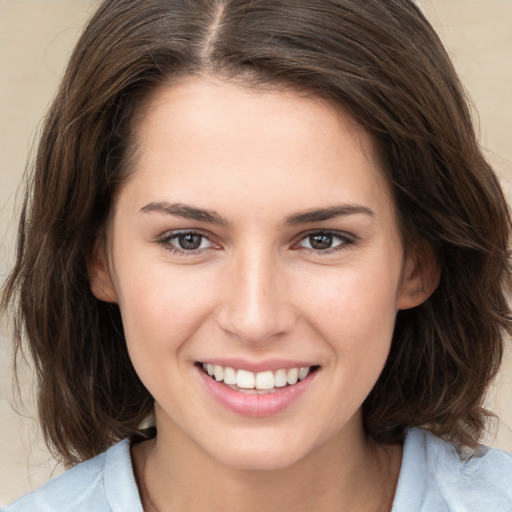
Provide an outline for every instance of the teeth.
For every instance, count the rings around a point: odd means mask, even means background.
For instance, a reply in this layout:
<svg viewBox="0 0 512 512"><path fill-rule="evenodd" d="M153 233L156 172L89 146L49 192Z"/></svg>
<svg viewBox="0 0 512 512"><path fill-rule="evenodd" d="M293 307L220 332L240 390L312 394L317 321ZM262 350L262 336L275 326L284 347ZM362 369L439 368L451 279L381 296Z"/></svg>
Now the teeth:
<svg viewBox="0 0 512 512"><path fill-rule="evenodd" d="M226 367L224 370L224 383L227 384L232 385L236 384L237 380L237 373L234 369L230 367Z"/></svg>
<svg viewBox="0 0 512 512"><path fill-rule="evenodd" d="M310 367L301 367L299 371L298 378L299 380L303 380L308 374L310 369L308 368Z"/></svg>
<svg viewBox="0 0 512 512"><path fill-rule="evenodd" d="M296 368L292 368L287 371L287 382L290 386L291 385L295 384L298 380L299 370Z"/></svg>
<svg viewBox="0 0 512 512"><path fill-rule="evenodd" d="M268 371L264 372L260 372L256 374L256 383L255 388L261 390L265 390L274 388L274 375L272 371Z"/></svg>
<svg viewBox="0 0 512 512"><path fill-rule="evenodd" d="M270 370L256 373L246 370L241 369L237 370L231 367L223 367L219 365L208 364L203 364L204 370L213 378L218 382L222 381L228 385L235 386L242 392L264 394L278 388L288 385L293 385L307 377L312 367L307 367L284 369L279 369L274 372Z"/></svg>
<svg viewBox="0 0 512 512"><path fill-rule="evenodd" d="M251 389L255 387L255 374L252 372L244 370L238 370L237 375L236 383L237 387L247 389Z"/></svg>
<svg viewBox="0 0 512 512"><path fill-rule="evenodd" d="M287 371L284 369L280 369L275 372L274 377L274 386L277 387L283 387L287 385Z"/></svg>
<svg viewBox="0 0 512 512"><path fill-rule="evenodd" d="M218 365L214 365L214 372L215 380L219 381L223 381L224 379L224 369L223 367Z"/></svg>

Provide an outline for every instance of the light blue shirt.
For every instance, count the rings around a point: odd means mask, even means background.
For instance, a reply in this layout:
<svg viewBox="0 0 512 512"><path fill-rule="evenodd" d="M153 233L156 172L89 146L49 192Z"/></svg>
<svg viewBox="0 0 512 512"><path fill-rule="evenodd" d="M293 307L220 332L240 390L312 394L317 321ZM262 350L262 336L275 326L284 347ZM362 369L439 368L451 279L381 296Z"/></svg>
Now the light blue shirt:
<svg viewBox="0 0 512 512"><path fill-rule="evenodd" d="M478 454L465 461L460 458L454 446L439 439L424 430L412 428L406 432L401 469L392 512L512 512L512 456L502 451L482 447ZM132 466L129 440L124 440L91 460L81 463L48 483L35 492L25 496L7 508L3 512L143 512Z"/></svg>

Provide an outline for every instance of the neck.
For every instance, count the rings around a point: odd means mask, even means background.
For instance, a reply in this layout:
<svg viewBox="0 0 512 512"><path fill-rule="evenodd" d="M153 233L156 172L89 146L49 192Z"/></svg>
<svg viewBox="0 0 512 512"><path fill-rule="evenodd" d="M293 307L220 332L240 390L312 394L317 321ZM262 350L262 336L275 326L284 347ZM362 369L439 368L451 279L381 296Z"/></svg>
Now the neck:
<svg viewBox="0 0 512 512"><path fill-rule="evenodd" d="M178 429L159 429L157 438L134 446L133 453L136 475L145 512L169 512L179 510L206 510L224 512L243 510L249 512L293 510L297 512L316 510L334 510L376 512L387 512L391 509L400 467L401 447L396 445L383 447L365 438L362 429L349 425L347 429L294 464L286 468L262 471L229 467L212 458Z"/></svg>

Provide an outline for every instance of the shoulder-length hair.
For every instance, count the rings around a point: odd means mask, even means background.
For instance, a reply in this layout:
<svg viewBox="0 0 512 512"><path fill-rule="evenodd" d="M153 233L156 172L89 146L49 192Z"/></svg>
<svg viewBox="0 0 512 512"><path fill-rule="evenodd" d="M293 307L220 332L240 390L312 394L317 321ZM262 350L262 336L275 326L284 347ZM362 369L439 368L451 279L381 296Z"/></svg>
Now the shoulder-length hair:
<svg viewBox="0 0 512 512"><path fill-rule="evenodd" d="M75 49L45 122L21 217L16 264L4 288L3 307L14 306L16 348L25 336L36 366L39 383L39 415L47 442L68 465L95 455L119 439L137 431L153 409L153 399L137 377L127 354L119 308L96 299L91 293L87 267L94 242L103 231L117 185L131 172L133 142L132 131L139 108L154 89L185 75L213 75L258 87L287 87L329 100L348 114L371 135L379 153L382 169L392 188L405 247L428 246L434 253L441 272L439 287L422 306L398 313L390 354L380 378L363 405L365 431L378 442L399 442L407 426L421 426L454 442L474 446L485 428L484 394L501 361L505 335L512 329L506 295L510 289L508 250L510 227L507 205L495 175L479 149L463 88L437 35L411 0L105 0L90 20Z"/></svg>

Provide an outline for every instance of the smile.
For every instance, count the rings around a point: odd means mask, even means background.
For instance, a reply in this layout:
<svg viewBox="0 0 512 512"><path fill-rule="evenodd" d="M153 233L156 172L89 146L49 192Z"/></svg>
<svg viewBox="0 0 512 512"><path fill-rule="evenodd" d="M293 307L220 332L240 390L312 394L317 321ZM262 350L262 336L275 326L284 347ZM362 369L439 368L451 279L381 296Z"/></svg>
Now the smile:
<svg viewBox="0 0 512 512"><path fill-rule="evenodd" d="M266 417L276 414L285 413L293 404L298 402L308 389L314 388L321 367L297 362L292 364L288 361L280 362L276 360L258 363L232 359L228 361L215 360L209 363L197 361L195 365L196 373L206 392L220 406L238 415L249 417Z"/></svg>
<svg viewBox="0 0 512 512"><path fill-rule="evenodd" d="M243 369L239 369L206 363L202 363L203 370L213 379L218 382L222 382L231 389L244 393L255 394L263 394L274 393L280 389L292 386L305 379L310 373L318 368L317 366L312 366L296 368L282 368L274 371L270 370L259 372L254 372Z"/></svg>

